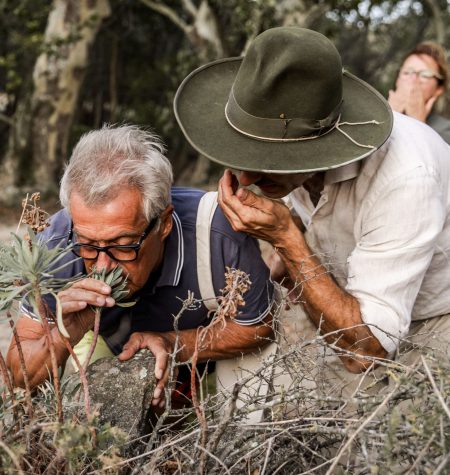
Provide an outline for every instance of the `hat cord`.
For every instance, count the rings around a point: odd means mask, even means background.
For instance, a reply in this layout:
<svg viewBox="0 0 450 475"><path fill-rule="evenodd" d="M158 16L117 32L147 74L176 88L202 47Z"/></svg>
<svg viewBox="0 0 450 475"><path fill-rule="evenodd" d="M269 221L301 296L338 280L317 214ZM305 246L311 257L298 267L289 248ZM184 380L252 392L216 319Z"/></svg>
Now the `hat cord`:
<svg viewBox="0 0 450 475"><path fill-rule="evenodd" d="M362 144L358 142L354 139L347 133L340 128L340 126L345 125L351 126L356 125L371 125L369 124L379 125L382 123L381 122L374 120L367 121L361 122L340 122L340 115L337 121L334 125L333 128L335 128L348 139L353 143L358 146L363 148L376 149L376 147L372 145L368 145Z"/></svg>
<svg viewBox="0 0 450 475"><path fill-rule="evenodd" d="M336 129L356 146L373 150L378 148L372 145L361 144L357 141L341 128L341 126L368 125L379 125L382 123L374 120L359 122L340 122L341 114L339 111L342 105L342 99L324 120L313 120L301 118L289 118L283 113L279 115L279 119L272 119L254 116L245 111L238 103L235 97L233 88L232 87L225 109L225 117L229 125L234 128L237 132L257 140L272 142L296 142L308 140L313 140L324 136ZM287 138L288 126L294 128L290 133L305 134L299 136ZM274 135L279 133L282 137L267 136L269 131Z"/></svg>

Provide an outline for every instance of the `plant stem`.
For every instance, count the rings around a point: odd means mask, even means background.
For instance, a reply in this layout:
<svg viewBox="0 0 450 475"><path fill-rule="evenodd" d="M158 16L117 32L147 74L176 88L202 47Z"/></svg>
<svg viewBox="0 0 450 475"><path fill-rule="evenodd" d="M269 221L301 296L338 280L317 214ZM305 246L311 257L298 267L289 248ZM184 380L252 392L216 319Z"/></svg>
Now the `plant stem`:
<svg viewBox="0 0 450 475"><path fill-rule="evenodd" d="M89 392L88 383L87 379L86 372L73 349L68 339L62 335L60 335L63 340L79 371L80 378L83 388L84 400L85 410L86 416L89 420L91 416L91 410Z"/></svg>
<svg viewBox="0 0 450 475"><path fill-rule="evenodd" d="M0 371L2 375L4 382L8 389L11 399L11 404L14 418L16 422L20 426L17 408L15 404L15 398L13 386L8 371L3 355L0 350Z"/></svg>
<svg viewBox="0 0 450 475"><path fill-rule="evenodd" d="M93 339L83 366L84 371L86 371L96 347L97 342L99 333L100 321L100 317L102 308L100 307L96 307L95 310L94 324L93 333Z"/></svg>
<svg viewBox="0 0 450 475"><path fill-rule="evenodd" d="M17 333L13 319L11 313L7 310L7 315L12 332L15 340L24 381L25 389L25 398L27 406L28 416L31 420L33 417L33 408L32 403L31 390L29 382L28 372L26 366L22 348L19 337Z"/></svg>
<svg viewBox="0 0 450 475"><path fill-rule="evenodd" d="M85 412L88 422L91 422L92 418L92 415L90 403L89 389L86 371L83 367L79 359L73 349L68 339L60 334L61 337L64 342L78 369L81 383L83 388L84 400ZM95 449L97 441L97 436L96 431L94 426L89 428L92 438L92 444Z"/></svg>
<svg viewBox="0 0 450 475"><path fill-rule="evenodd" d="M191 362L191 388L192 400L195 411L200 424L201 430L200 438L201 440L201 447L206 449L206 444L208 427L204 413L199 402L197 394L196 373L199 349L199 342L202 341L205 332L209 328L203 328L199 327L197 331L197 336ZM202 451L200 455L200 461L198 473L203 474L205 469L206 455L205 451Z"/></svg>
<svg viewBox="0 0 450 475"><path fill-rule="evenodd" d="M51 333L51 329L47 319L47 312L39 288L35 287L34 295L36 300L41 318L42 326L43 326L50 352L53 380L57 404L57 413L59 422L63 422L62 399L61 394L60 381L58 371L58 364L55 349L55 344Z"/></svg>

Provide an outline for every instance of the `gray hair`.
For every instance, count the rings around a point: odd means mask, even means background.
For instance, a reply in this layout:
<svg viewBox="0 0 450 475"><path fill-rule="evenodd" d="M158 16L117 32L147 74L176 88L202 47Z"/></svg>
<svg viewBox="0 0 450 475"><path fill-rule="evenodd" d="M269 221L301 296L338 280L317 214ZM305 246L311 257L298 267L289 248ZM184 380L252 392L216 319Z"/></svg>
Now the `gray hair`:
<svg viewBox="0 0 450 475"><path fill-rule="evenodd" d="M60 202L70 212L69 200L72 192L78 193L86 204L91 205L102 204L116 197L123 187L137 188L141 193L143 209L146 218L149 222L153 217L158 216L171 202L170 194L173 177L171 164L164 155L166 149L157 135L133 125L112 126L107 124L100 129L92 131L82 136L74 149L61 181L60 192Z"/></svg>

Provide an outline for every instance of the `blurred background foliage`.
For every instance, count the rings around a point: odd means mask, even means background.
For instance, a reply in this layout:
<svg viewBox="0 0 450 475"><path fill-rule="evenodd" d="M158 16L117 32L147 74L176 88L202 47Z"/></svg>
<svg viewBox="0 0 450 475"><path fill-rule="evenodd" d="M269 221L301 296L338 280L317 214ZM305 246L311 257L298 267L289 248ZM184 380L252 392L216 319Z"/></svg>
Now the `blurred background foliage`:
<svg viewBox="0 0 450 475"><path fill-rule="evenodd" d="M370 83L386 96L393 83L397 69L405 53L421 40L435 40L448 47L450 39L450 2L446 0L373 0L354 1L349 0L54 0L0 0L0 169L1 203L14 203L18 194L33 189L54 197L63 167L74 144L82 133L106 123L132 123L151 126L166 142L178 184L207 187L214 186L220 171L215 165L198 156L187 144L177 126L172 110L173 97L182 79L198 65L221 57L242 55L251 39L267 28L283 25L297 25L322 32L334 42L341 54L346 68ZM449 116L450 108L443 102L440 111Z"/></svg>

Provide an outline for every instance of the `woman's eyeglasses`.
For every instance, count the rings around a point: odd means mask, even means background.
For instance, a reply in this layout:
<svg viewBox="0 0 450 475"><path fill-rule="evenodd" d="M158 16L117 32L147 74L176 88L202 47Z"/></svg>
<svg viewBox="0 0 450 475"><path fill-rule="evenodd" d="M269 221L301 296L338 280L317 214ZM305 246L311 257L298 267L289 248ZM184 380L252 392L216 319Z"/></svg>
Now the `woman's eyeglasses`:
<svg viewBox="0 0 450 475"><path fill-rule="evenodd" d="M400 71L400 75L405 77L416 76L421 80L426 81L430 79L434 78L438 80L442 80L443 78L441 75L432 71L427 69L421 70L415 70L411 68L405 68Z"/></svg>

